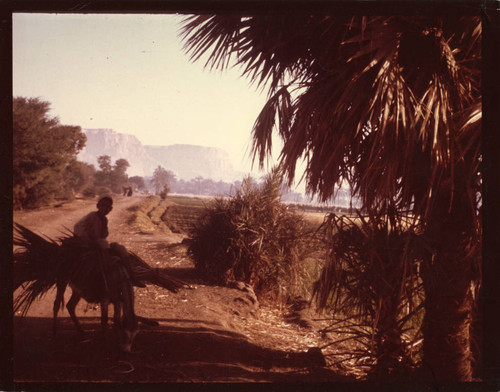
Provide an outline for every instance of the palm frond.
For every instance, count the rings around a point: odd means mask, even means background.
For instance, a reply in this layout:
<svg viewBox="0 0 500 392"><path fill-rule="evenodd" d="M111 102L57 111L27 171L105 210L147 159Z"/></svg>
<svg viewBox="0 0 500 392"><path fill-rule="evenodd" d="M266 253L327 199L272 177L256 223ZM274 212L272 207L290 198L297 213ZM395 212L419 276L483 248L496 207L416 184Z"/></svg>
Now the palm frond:
<svg viewBox="0 0 500 392"><path fill-rule="evenodd" d="M188 36L190 49L208 53L209 43L217 47L210 57L214 61L232 53L237 56L237 64L244 66L242 73L260 85L270 82L269 99L255 123L253 133L253 156L262 166L271 149L273 132L277 127L284 144L280 160L290 181L294 179L297 161L305 156L307 162L306 189L326 200L331 197L334 187L342 178L348 181L355 192L369 205L381 198L398 197L403 209L414 204L417 210L428 211L432 203L421 206L413 203L436 193L436 182L421 183L420 175L416 176L410 162L420 162L424 156L429 161L422 165L426 177L437 180L444 175L450 176L464 150L472 151L468 142L462 147L456 138L457 130L452 119L455 113L466 113L470 105L476 105L480 92L480 74L475 72L480 60L480 22L478 18L456 18L444 21L437 18L379 17L327 18L315 16L290 17L278 16L257 16L238 19L230 16L191 17L183 33ZM303 82L304 92L285 99L282 87L286 78L289 86ZM208 20L218 24L218 28L208 24Z"/></svg>
<svg viewBox="0 0 500 392"><path fill-rule="evenodd" d="M227 67L234 52L239 52L236 46L235 35L239 32L241 23L241 17L237 16L219 15L200 15L188 17L184 20L180 35L185 42L184 46L187 52L190 53L192 60L196 61L205 53L212 49L211 54L206 62L205 66L215 67L223 69Z"/></svg>
<svg viewBox="0 0 500 392"><path fill-rule="evenodd" d="M44 238L25 227L19 224L15 224L15 229L16 233L13 243L21 248L14 253L14 281L17 287L27 281L31 281L16 298L14 302L14 312L20 311L24 316L31 305L37 298L41 298L49 290L54 286L57 280L60 259L59 258L59 246L55 241Z"/></svg>
<svg viewBox="0 0 500 392"><path fill-rule="evenodd" d="M138 280L147 282L167 289L172 292L177 293L179 289L187 287L187 284L181 280L172 277L156 268L151 267L142 259L136 254L132 252L129 252L129 258L134 275Z"/></svg>
<svg viewBox="0 0 500 392"><path fill-rule="evenodd" d="M403 333L417 336L419 327L415 326L421 307L423 289L417 273L416 264L422 256L415 252L415 231L419 223L412 217L403 214L388 206L380 209L385 213L369 211L367 217L358 211L356 217L329 215L324 224L325 239L329 245L329 260L316 286L316 300L320 308L330 310L334 315L334 322L330 328L336 332L350 335L347 339L355 339L366 348L364 354L373 361L374 370L381 371L385 366L394 367L398 362L397 357L409 355L411 348L408 339L403 339Z"/></svg>

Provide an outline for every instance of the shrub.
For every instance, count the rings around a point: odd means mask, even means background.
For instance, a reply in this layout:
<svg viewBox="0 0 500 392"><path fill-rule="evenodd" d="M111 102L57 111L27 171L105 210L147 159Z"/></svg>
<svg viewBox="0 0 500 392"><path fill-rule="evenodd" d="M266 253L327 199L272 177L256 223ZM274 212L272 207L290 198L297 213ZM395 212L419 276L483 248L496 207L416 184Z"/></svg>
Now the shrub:
<svg viewBox="0 0 500 392"><path fill-rule="evenodd" d="M69 188L62 188L61 191L56 194L56 199L59 200L71 201L75 200L75 193L73 189Z"/></svg>
<svg viewBox="0 0 500 392"><path fill-rule="evenodd" d="M97 195L100 197L108 196L112 194L112 192L110 188L103 186L101 186L97 188Z"/></svg>
<svg viewBox="0 0 500 392"><path fill-rule="evenodd" d="M97 187L93 185L87 187L82 191L82 195L86 198L94 198L97 194Z"/></svg>
<svg viewBox="0 0 500 392"><path fill-rule="evenodd" d="M362 347L348 353L352 359L360 359L370 367L370 376L383 379L407 376L418 360L418 350L421 339L420 327L422 315L423 290L418 272L418 264L421 259L421 245L418 238L418 222L410 216L390 208L385 211L370 211L366 217L359 213L355 218L330 214L324 224L325 241L329 246L328 257L329 261L325 267L317 284L318 304L321 309L327 309L332 312L333 322L331 331L350 336L344 340L357 341ZM347 354L339 351L338 356Z"/></svg>
<svg viewBox="0 0 500 392"><path fill-rule="evenodd" d="M300 279L301 261L304 254L306 241L301 241L304 235L304 220L290 211L281 203L279 190L281 182L281 175L276 170L267 176L263 185L259 186L252 182L251 178L246 178L233 197L228 199L217 198L206 209L204 213L191 232L192 241L189 250L194 260L196 268L207 278L213 282L225 284L230 280L239 280L250 284L261 298L265 295L270 299L283 300L293 294L294 288Z"/></svg>

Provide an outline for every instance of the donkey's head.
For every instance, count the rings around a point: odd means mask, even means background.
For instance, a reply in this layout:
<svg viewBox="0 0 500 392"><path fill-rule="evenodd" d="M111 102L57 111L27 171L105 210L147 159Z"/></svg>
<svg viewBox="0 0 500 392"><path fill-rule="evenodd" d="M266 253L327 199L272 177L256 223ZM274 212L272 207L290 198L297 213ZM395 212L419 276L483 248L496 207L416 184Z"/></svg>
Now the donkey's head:
<svg viewBox="0 0 500 392"><path fill-rule="evenodd" d="M119 335L119 341L120 349L124 352L131 352L131 348L135 338L139 330L137 321L135 317L129 318L124 318L120 327L118 331Z"/></svg>

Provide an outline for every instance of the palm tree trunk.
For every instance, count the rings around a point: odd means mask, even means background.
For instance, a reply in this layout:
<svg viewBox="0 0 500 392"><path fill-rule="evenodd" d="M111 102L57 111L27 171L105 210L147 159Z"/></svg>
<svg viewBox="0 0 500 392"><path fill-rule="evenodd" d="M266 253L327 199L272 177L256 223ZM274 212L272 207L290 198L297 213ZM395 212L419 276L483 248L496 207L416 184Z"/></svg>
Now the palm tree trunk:
<svg viewBox="0 0 500 392"><path fill-rule="evenodd" d="M402 332L399 327L398 320L398 308L399 300L394 293L390 293L394 295L386 297L382 306L380 314L380 320L376 335L377 355L377 364L374 370L374 378L380 380L391 380L396 379L404 375L405 371L409 368L407 362L403 343L401 338Z"/></svg>
<svg viewBox="0 0 500 392"><path fill-rule="evenodd" d="M467 271L458 264L450 263L448 259L449 255L436 255L434 262L437 266L430 266L423 269L423 278L425 294L425 314L423 322L423 360L426 370L430 370L433 378L438 381L472 381L472 355L470 342L471 338L470 334L472 307L473 303L470 286L470 282L467 278Z"/></svg>
<svg viewBox="0 0 500 392"><path fill-rule="evenodd" d="M471 285L475 278L474 273L475 255L470 253L469 241L473 241L474 223L469 201L464 191L465 181L456 181L453 202L450 209L451 188L446 180L438 196L438 202L427 227L427 235L432 239L434 252L424 264L422 270L422 275L425 294L425 314L423 322L423 357L424 367L431 372L433 378L438 381L471 381L473 373L471 343L471 327L474 302Z"/></svg>

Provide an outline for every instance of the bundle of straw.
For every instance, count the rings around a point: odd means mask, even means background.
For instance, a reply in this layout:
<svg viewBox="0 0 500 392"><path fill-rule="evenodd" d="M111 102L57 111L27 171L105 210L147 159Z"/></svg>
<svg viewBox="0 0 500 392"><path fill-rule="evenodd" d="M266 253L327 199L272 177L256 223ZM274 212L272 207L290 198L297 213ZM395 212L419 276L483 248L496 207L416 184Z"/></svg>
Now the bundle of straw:
<svg viewBox="0 0 500 392"><path fill-rule="evenodd" d="M129 251L129 257L130 265L135 276L139 280L162 287L176 293L180 288L187 287L187 284L180 280L172 277L161 271L157 268L153 268L151 267L135 253Z"/></svg>

